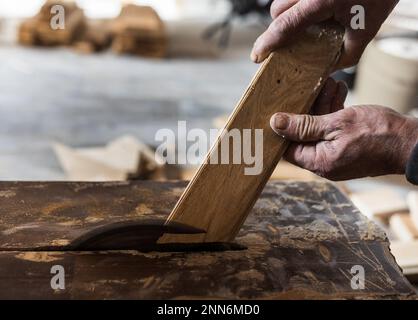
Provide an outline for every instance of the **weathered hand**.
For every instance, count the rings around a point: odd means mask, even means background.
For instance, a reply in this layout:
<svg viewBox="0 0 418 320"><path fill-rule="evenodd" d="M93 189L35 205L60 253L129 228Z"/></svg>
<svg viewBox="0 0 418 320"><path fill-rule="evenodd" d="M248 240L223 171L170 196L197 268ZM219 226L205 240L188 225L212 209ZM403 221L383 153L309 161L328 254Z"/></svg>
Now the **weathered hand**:
<svg viewBox="0 0 418 320"><path fill-rule="evenodd" d="M418 142L418 119L411 117L404 116L388 108L377 106L357 106L343 109L346 92L343 85L329 79L316 103L314 110L317 115L296 115L280 113L274 115L271 119L271 126L276 133L293 142L286 154L286 159L290 162L315 173L330 180L344 180L370 176L375 176L389 174L404 174L407 162L413 148Z"/></svg>
<svg viewBox="0 0 418 320"><path fill-rule="evenodd" d="M251 57L254 62L261 63L272 52L290 40L299 32L316 23L324 21L332 18L345 27L346 33L343 53L338 64L338 68L348 67L357 64L363 52L369 43L375 36L383 23L400 0L275 0L272 5L271 10L273 21L265 33L259 37L254 46ZM351 13L351 8L356 5L360 5L364 7L365 11L365 29L361 29L355 30L351 28L351 21L353 17Z"/></svg>

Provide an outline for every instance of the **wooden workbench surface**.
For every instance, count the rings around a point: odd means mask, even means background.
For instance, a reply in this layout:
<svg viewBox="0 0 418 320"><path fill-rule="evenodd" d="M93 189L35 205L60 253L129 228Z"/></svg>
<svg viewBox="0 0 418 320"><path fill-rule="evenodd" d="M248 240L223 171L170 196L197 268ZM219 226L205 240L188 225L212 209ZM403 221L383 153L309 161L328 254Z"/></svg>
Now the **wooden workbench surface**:
<svg viewBox="0 0 418 320"><path fill-rule="evenodd" d="M48 183L2 182L0 186L0 298L112 299L163 298L256 298L261 299L332 298L415 298L415 292L402 274L389 250L389 243L384 233L359 213L346 198L333 185L321 182L309 183L269 183L255 206L236 240L249 249L240 251L182 253L96 252L63 252L71 240L95 227L113 222L136 219L167 217L186 186L185 182L73 183ZM63 265L66 275L66 290L51 290L51 269L55 265ZM350 269L358 264L365 269L365 290L352 290Z"/></svg>

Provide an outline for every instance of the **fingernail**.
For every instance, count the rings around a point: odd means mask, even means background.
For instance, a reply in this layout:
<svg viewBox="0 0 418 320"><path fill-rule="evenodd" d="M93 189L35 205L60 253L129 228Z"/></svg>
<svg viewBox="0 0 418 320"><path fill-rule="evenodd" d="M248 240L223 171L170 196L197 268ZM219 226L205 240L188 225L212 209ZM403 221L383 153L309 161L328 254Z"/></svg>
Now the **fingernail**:
<svg viewBox="0 0 418 320"><path fill-rule="evenodd" d="M250 55L251 60L255 63L258 63L258 57L256 53L255 54L254 49L251 53L251 57Z"/></svg>
<svg viewBox="0 0 418 320"><path fill-rule="evenodd" d="M251 54L251 60L256 63L258 63L260 62L260 58L258 53L256 52L259 52L258 47L259 47L260 39L259 37L254 43Z"/></svg>
<svg viewBox="0 0 418 320"><path fill-rule="evenodd" d="M279 130L283 130L287 129L289 123L289 119L288 116L281 114L276 114L271 118L271 122L270 123L272 128L275 129Z"/></svg>

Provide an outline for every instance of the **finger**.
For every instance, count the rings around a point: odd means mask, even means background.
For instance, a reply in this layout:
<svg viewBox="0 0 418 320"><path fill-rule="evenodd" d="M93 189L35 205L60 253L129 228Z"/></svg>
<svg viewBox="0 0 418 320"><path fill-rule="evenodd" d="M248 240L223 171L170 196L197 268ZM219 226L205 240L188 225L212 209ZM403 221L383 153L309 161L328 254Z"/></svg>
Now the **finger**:
<svg viewBox="0 0 418 320"><path fill-rule="evenodd" d="M279 135L291 141L298 142L310 142L324 140L327 132L327 116L298 115L282 113L278 113L273 115L270 121L270 124L273 130Z"/></svg>
<svg viewBox="0 0 418 320"><path fill-rule="evenodd" d="M270 11L272 18L275 19L281 14L289 9L295 5L300 0L276 0L272 3Z"/></svg>
<svg viewBox="0 0 418 320"><path fill-rule="evenodd" d="M270 25L266 32L265 32L259 37L255 43L251 54L251 58L254 62L259 63L265 60L269 54L287 42L297 34L313 24L327 19L333 17L333 11L330 1L312 0L301 0L288 10L279 15Z"/></svg>
<svg viewBox="0 0 418 320"><path fill-rule="evenodd" d="M315 144L304 144L292 143L287 150L284 157L287 161L297 166L307 170L314 171L314 166L315 160L317 157Z"/></svg>
<svg viewBox="0 0 418 320"><path fill-rule="evenodd" d="M330 78L328 78L321 92L316 100L314 105L312 109L312 114L317 115L323 115L331 113L332 106L334 98L337 93L338 87L337 83L334 79Z"/></svg>
<svg viewBox="0 0 418 320"><path fill-rule="evenodd" d="M335 70L343 69L357 65L363 53L371 39L366 38L362 38L358 36L359 32L351 29L347 29L345 37L344 44L341 56Z"/></svg>
<svg viewBox="0 0 418 320"><path fill-rule="evenodd" d="M345 82L341 81L337 81L337 92L332 102L330 113L334 113L344 109L344 104L348 94L348 88Z"/></svg>

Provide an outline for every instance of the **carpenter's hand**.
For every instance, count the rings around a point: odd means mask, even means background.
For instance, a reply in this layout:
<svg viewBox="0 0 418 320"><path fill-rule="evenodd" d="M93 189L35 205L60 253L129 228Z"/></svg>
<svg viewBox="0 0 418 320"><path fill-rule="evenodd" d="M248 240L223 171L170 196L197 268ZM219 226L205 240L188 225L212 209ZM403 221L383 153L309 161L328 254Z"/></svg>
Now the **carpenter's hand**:
<svg viewBox="0 0 418 320"><path fill-rule="evenodd" d="M357 64L364 50L370 41L374 38L381 26L395 6L400 0L275 0L272 5L271 10L273 21L266 32L259 37L254 46L251 57L254 62L260 63L273 51L292 39L296 34L313 24L327 20L332 18L346 28L346 32L344 50L337 68L343 68ZM364 7L365 11L365 29L353 30L351 27L351 21L354 15L351 12L351 8L356 5L360 5Z"/></svg>
<svg viewBox="0 0 418 320"><path fill-rule="evenodd" d="M271 118L271 126L276 133L293 142L286 153L286 159L292 163L331 180L344 180L370 176L375 176L389 174L404 174L407 162L412 150L418 141L418 119L411 117L404 116L388 108L377 106L357 106L343 109L343 103L346 93L341 84L336 84L334 80L329 80L317 101L314 110L317 115L297 115L278 113Z"/></svg>

